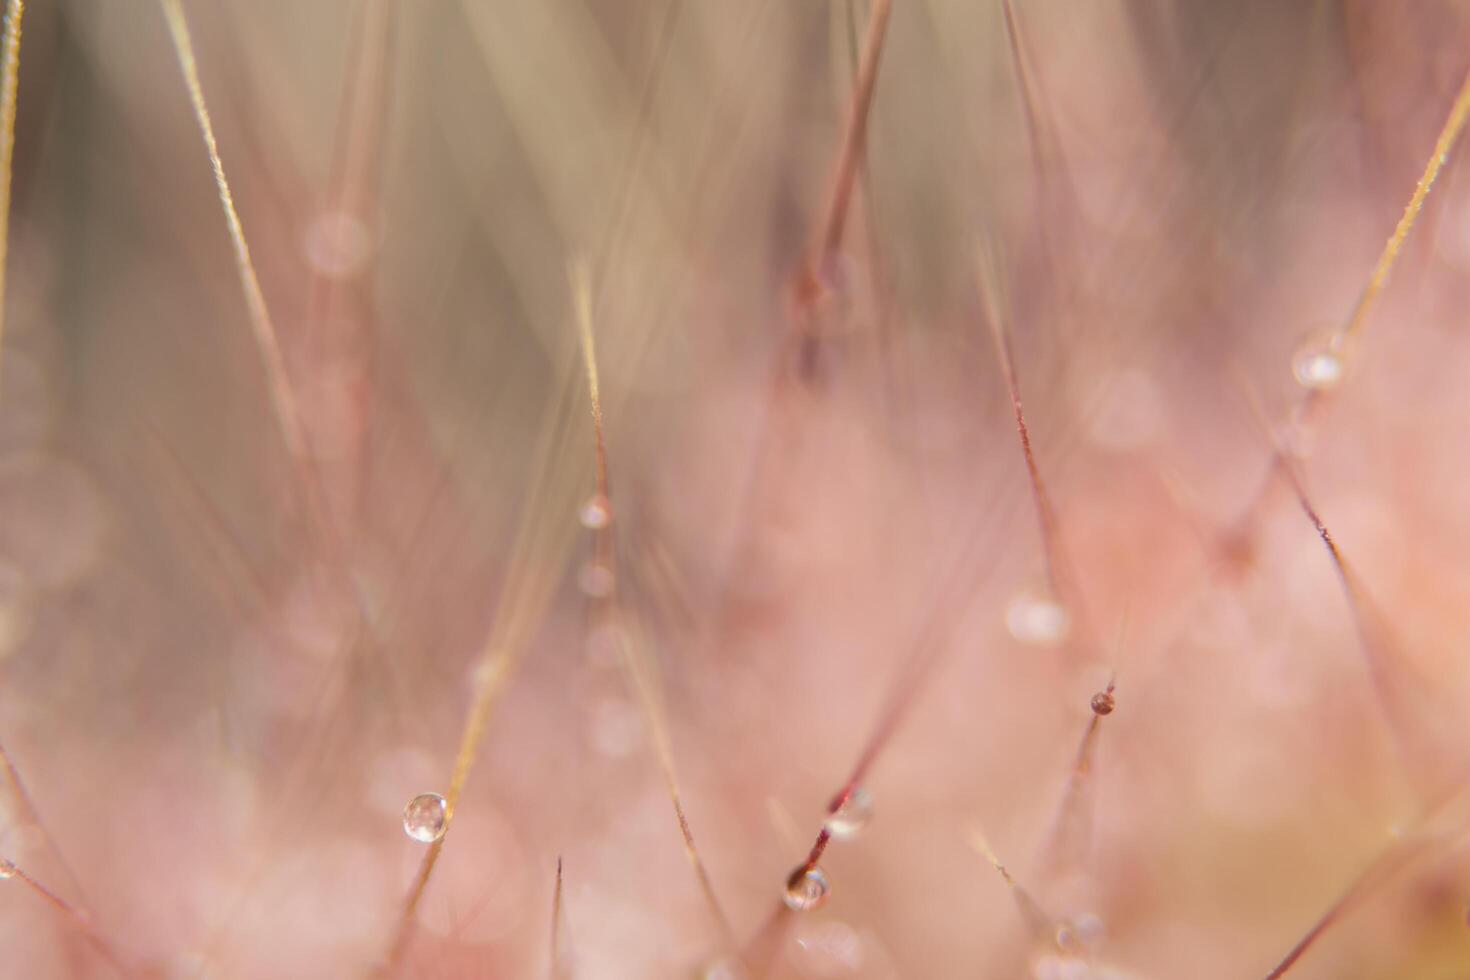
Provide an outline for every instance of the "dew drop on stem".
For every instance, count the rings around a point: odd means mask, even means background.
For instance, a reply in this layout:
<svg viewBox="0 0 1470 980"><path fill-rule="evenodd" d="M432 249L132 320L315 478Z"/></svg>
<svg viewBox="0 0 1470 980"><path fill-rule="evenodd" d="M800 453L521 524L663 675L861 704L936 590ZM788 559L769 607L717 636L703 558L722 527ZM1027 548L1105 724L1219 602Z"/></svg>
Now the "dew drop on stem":
<svg viewBox="0 0 1470 980"><path fill-rule="evenodd" d="M808 911L820 907L826 900L830 892L830 884L825 874L820 867L811 867L801 866L787 880L784 899L786 906L794 911Z"/></svg>
<svg viewBox="0 0 1470 980"><path fill-rule="evenodd" d="M870 793L862 787L855 787L839 807L826 819L826 827L832 838L839 840L849 840L855 838L863 831L873 815L873 801Z"/></svg>
<svg viewBox="0 0 1470 980"><path fill-rule="evenodd" d="M1292 373L1299 385L1308 389L1323 390L1334 387L1342 378L1345 372L1345 365L1342 354L1333 343L1314 339L1307 342L1296 351L1292 360Z"/></svg>
<svg viewBox="0 0 1470 980"><path fill-rule="evenodd" d="M447 803L443 796L436 793L425 793L412 798L404 809L403 822L405 833L411 838L422 843L432 843L443 837L447 826Z"/></svg>
<svg viewBox="0 0 1470 980"><path fill-rule="evenodd" d="M603 530L611 523L611 512L607 499L599 493L590 497L581 507L579 511L579 518L582 525L589 530Z"/></svg>

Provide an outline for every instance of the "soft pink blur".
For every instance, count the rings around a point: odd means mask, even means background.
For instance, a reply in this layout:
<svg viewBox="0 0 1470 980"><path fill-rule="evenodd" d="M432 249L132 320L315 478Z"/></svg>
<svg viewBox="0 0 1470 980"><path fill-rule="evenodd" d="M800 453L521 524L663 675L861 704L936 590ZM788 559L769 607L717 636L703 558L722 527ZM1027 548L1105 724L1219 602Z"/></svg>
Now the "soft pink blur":
<svg viewBox="0 0 1470 980"><path fill-rule="evenodd" d="M406 976L548 976L556 859L563 859L560 975L599 980L708 976L726 952L685 855L646 717L584 595L593 538L576 516L596 485L567 264L591 263L618 567L617 597L653 658L691 832L740 943L758 937L894 693L918 689L867 778L873 821L822 859L833 892L820 909L789 916L769 973L779 978L1231 978L1264 976L1363 870L1470 772L1470 453L1470 175L1461 145L1447 165L1341 380L1305 433L1285 425L1301 396L1292 357L1346 319L1413 188L1470 62L1470 19L1463 4L1014 3L1015 48L999 3L897 3L885 42L861 181L825 302L817 376L789 371L790 287L825 200L869 3L186 3L205 92L313 456L294 461L284 448L204 149L163 20L154 4L69 0L26 12L5 331L0 360L0 734L41 820L0 784L0 854L75 908L127 969L154 978L363 976L384 960L425 847L403 833L403 804L447 786L496 618L533 614L533 637L496 705L401 963ZM1306 952L1291 978L1450 978L1470 975L1470 801L1451 801L1425 857L1377 887ZM29 977L113 975L82 927L15 878L0 881L0 974ZM1059 633L1042 535L976 270L994 262L1027 420L1076 595ZM1272 484L1248 541L1230 538L1269 466L1274 439L1293 446L1308 495L1355 577L1356 616L1328 552L1284 480ZM975 842L979 831L1022 889L1069 937L1038 937ZM1085 777L1072 776L1095 694L1116 677L1116 709L1099 723ZM555 590L544 616L527 611L528 582Z"/></svg>

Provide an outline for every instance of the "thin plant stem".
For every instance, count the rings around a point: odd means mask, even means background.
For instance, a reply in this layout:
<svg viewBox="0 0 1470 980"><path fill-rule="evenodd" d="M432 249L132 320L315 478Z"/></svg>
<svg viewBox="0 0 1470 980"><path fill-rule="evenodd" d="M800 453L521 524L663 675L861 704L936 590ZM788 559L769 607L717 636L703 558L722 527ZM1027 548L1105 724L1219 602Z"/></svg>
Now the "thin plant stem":
<svg viewBox="0 0 1470 980"><path fill-rule="evenodd" d="M816 306L826 291L825 277L841 247L858 172L865 152L867 129L892 0L875 0L870 14L841 146L835 159L828 197L814 238L799 270L794 284L793 341L796 346L800 374L808 379L815 374L820 331Z"/></svg>
<svg viewBox="0 0 1470 980"><path fill-rule="evenodd" d="M979 287L986 314L986 321L993 340L1011 404L1040 528L1048 583L1056 600L1068 605L1074 598L1069 577L1064 574L1064 561L1058 518L1035 455L1025 414L1008 325L999 296L998 273L987 250L982 253L978 266Z"/></svg>
<svg viewBox="0 0 1470 980"><path fill-rule="evenodd" d="M1084 807L1095 752L1104 716L1112 711L1112 699L1116 689L1116 677L1112 677L1098 698L1107 698L1107 712L1093 708L1086 728L1080 740L1044 851L1053 868L1060 867L1070 857L1076 857L1085 851L1090 833L1090 815Z"/></svg>
<svg viewBox="0 0 1470 980"><path fill-rule="evenodd" d="M390 973L398 969L412 935L415 914L444 847L452 835L453 820L498 700L517 670L535 632L550 607L574 538L574 521L569 519L575 507L569 496L585 468L585 458L571 444L576 433L581 397L576 381L575 360L564 362L532 464L532 476L525 498L525 514L511 548L505 584L495 616L479 655L473 701L461 733L446 791L446 834L428 846L401 908L384 963Z"/></svg>
<svg viewBox="0 0 1470 980"><path fill-rule="evenodd" d="M180 0L160 0L198 125L206 148L227 226L256 344L263 362L276 418L292 460L308 460L308 442L294 396L289 385L285 362L276 330L269 311L224 167L200 79L191 35Z"/></svg>
<svg viewBox="0 0 1470 980"><path fill-rule="evenodd" d="M11 197L16 114L18 103L19 60L24 0L7 0L0 49L3 53L3 66L0 70L0 350L3 350Z"/></svg>
<svg viewBox="0 0 1470 980"><path fill-rule="evenodd" d="M1468 71L1436 140L1434 148L1403 212L1386 242L1348 318L1329 340L1329 349L1346 366L1360 342L1373 308L1382 291L1435 183L1470 117L1470 71ZM1259 524L1260 512L1276 479L1289 463L1280 450L1272 453L1266 470L1241 517L1231 533L1233 537L1252 538ZM1293 423L1304 438L1309 437L1313 416L1327 400L1326 389L1311 389L1304 394L1293 412Z"/></svg>
<svg viewBox="0 0 1470 980"><path fill-rule="evenodd" d="M652 734L656 757L678 824L686 855L727 948L734 949L736 942L732 928L695 843L680 792L669 729L657 691L656 669L645 649L629 637L631 623L616 608L617 568L613 527L617 527L610 488L598 368L592 319L593 307L591 283L586 265L577 261L571 268L572 290L582 354L585 367L594 435L596 493L605 518L595 532L597 558L614 585L603 601L602 619L614 627L620 660Z"/></svg>
<svg viewBox="0 0 1470 980"><path fill-rule="evenodd" d="M559 975L562 908L563 876L563 858L558 854L556 865L551 917L548 965L548 977L554 980Z"/></svg>
<svg viewBox="0 0 1470 980"><path fill-rule="evenodd" d="M978 827L972 830L970 844L994 869L1001 877L1011 894L1033 940L1039 942L1054 942L1056 931L1056 920L1042 908L1036 899L1015 878L994 852L983 832Z"/></svg>
<svg viewBox="0 0 1470 980"><path fill-rule="evenodd" d="M7 876L20 881L73 925L82 935L98 954L102 956L117 973L123 976L132 976L131 971L124 965L110 945L91 922L90 917L57 894L41 882L10 861L0 860L0 866L7 872Z"/></svg>
<svg viewBox="0 0 1470 980"><path fill-rule="evenodd" d="M85 905L85 898L79 879L46 826L7 749L0 744L0 767L14 797L18 802L22 818L37 828L48 849L57 862L68 881Z"/></svg>

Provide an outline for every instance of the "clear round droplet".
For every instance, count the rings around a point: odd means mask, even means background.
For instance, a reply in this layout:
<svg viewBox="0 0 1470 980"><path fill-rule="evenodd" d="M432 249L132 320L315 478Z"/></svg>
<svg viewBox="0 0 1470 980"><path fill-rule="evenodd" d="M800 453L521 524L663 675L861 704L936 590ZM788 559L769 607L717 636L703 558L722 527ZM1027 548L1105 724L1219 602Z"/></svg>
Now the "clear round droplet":
<svg viewBox="0 0 1470 980"><path fill-rule="evenodd" d="M830 891L830 883L821 868L815 867L800 867L788 878L784 899L786 906L794 911L807 911L820 907L826 900Z"/></svg>
<svg viewBox="0 0 1470 980"><path fill-rule="evenodd" d="M0 859L0 879L8 879L12 877L17 873L17 869L14 863L8 860Z"/></svg>
<svg viewBox="0 0 1470 980"><path fill-rule="evenodd" d="M444 797L436 793L425 793L413 798L404 809L403 823L405 832L411 838L422 843L432 843L443 837L447 824L447 804Z"/></svg>
<svg viewBox="0 0 1470 980"><path fill-rule="evenodd" d="M1115 707L1115 701L1114 696L1110 693L1105 691L1097 693L1093 696L1090 703L1092 712L1099 716L1105 716L1111 713Z"/></svg>
<svg viewBox="0 0 1470 980"><path fill-rule="evenodd" d="M579 518L583 526L590 530L600 530L605 528L610 524L611 518L610 506L606 498L600 494L594 494L580 507Z"/></svg>
<svg viewBox="0 0 1470 980"><path fill-rule="evenodd" d="M1023 593L1013 598L1007 607L1005 615L1007 629L1016 640L1033 646L1053 646L1063 641L1069 632L1070 617L1065 607L1051 597L1028 593Z"/></svg>
<svg viewBox="0 0 1470 980"><path fill-rule="evenodd" d="M862 787L856 787L839 808L827 818L826 827L832 837L839 840L849 840L859 835L873 816L873 801L870 793Z"/></svg>
<svg viewBox="0 0 1470 980"><path fill-rule="evenodd" d="M1342 379L1345 369L1343 360L1339 353L1329 345L1314 343L1305 346L1297 351L1292 360L1292 371L1295 378L1300 385L1309 389L1320 390L1333 387Z"/></svg>

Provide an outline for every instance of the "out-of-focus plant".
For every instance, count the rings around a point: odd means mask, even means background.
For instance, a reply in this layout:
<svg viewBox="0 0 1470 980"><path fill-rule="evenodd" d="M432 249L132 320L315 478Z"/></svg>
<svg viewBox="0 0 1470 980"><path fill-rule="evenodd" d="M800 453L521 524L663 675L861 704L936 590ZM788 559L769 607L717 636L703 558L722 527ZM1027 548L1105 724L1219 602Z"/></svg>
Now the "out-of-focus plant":
<svg viewBox="0 0 1470 980"><path fill-rule="evenodd" d="M1470 472L1463 301L1470 260L1470 192L1460 134L1470 108L1470 14L1461 3L1050 4L1020 0L456 3L7 0L0 110L0 973L19 976L1104 977L1452 978L1470 973L1470 756L1460 720L1470 699Z"/></svg>

